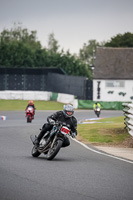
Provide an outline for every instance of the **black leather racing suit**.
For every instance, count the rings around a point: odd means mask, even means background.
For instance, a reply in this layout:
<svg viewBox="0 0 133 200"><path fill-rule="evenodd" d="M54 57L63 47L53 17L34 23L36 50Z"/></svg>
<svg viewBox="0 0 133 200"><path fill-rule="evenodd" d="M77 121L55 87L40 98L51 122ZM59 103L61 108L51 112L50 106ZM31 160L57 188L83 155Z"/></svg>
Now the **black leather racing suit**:
<svg viewBox="0 0 133 200"><path fill-rule="evenodd" d="M70 117L66 117L63 112L64 111L59 111L55 113L50 116L47 117L47 121L49 122L49 119L52 119L56 121L65 122L70 128L71 132L74 132L77 136L77 121L75 117L74 116ZM54 125L49 124L51 123L45 123L43 126L41 131L37 138L37 139L39 143L40 141L46 132L51 130L53 126ZM70 142L68 138L66 137L63 143L62 147L69 146L70 144Z"/></svg>

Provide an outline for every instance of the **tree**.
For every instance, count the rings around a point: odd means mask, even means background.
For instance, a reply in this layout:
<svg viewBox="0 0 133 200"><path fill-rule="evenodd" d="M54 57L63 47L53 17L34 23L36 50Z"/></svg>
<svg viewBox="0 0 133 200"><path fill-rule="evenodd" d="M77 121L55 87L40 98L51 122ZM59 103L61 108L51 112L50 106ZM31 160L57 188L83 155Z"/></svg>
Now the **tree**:
<svg viewBox="0 0 133 200"><path fill-rule="evenodd" d="M89 78L92 79L93 68L95 59L96 59L95 54L96 48L99 46L103 46L104 44L104 42L100 43L99 43L95 40L89 40L87 44L85 42L82 48L80 49L79 54L79 59L82 60L83 63L86 64L87 69L88 67Z"/></svg>
<svg viewBox="0 0 133 200"><path fill-rule="evenodd" d="M91 72L87 64L84 60L79 57L74 56L76 55L71 55L69 51L65 52L62 49L60 53L59 50L59 46L58 42L55 38L53 33L52 32L49 36L48 44L48 48L42 48L42 47L39 41L37 41L37 33L38 32L34 31L29 32L28 29L23 29L20 25L18 26L17 27L15 23L15 26L9 30L8 29L4 29L0 34L0 64L1 66L12 67L57 67L64 69L65 72L69 75L80 76L84 76L91 77Z"/></svg>
<svg viewBox="0 0 133 200"><path fill-rule="evenodd" d="M111 40L105 43L105 47L133 47L133 34L129 32L124 33L122 36L122 34L118 34L114 37L111 38Z"/></svg>
<svg viewBox="0 0 133 200"><path fill-rule="evenodd" d="M70 54L69 49L66 53L62 52L62 53L57 64L57 66L62 68L68 75L79 76L86 76L90 78L91 78L91 72L88 68L88 65L84 63L81 59L77 58L73 55Z"/></svg>
<svg viewBox="0 0 133 200"><path fill-rule="evenodd" d="M89 65L93 64L93 60L95 59L95 55L96 47L101 45L95 40L89 40L87 45L85 42L83 46L80 50L79 53L79 58L87 64Z"/></svg>
<svg viewBox="0 0 133 200"><path fill-rule="evenodd" d="M16 24L14 24L14 27L9 30L7 29L5 29L1 32L0 37L0 65L11 67L33 67L35 66L34 57L35 59L35 54L37 50L41 49L41 45L39 41L37 41L37 37L36 36L37 32L36 31L32 31L30 32L26 29L22 29L21 26L16 26Z"/></svg>
<svg viewBox="0 0 133 200"><path fill-rule="evenodd" d="M50 52L51 53L57 53L58 50L60 46L59 47L58 42L54 37L54 33L51 33L48 38L48 49Z"/></svg>

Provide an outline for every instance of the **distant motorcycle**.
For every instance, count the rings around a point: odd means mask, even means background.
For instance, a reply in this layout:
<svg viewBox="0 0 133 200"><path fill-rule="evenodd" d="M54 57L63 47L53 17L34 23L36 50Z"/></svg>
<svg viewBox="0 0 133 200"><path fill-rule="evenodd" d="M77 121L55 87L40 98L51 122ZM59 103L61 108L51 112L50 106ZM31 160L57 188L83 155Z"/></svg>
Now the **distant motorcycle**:
<svg viewBox="0 0 133 200"><path fill-rule="evenodd" d="M31 153L33 157L37 157L42 153L44 153L46 156L47 160L52 160L58 153L61 148L64 141L64 138L70 136L70 130L65 123L60 122L56 122L53 127L51 131L47 131L43 138L41 140L39 144L39 146L34 145L34 146ZM36 136L32 135L30 137L33 143L33 145L36 138Z"/></svg>
<svg viewBox="0 0 133 200"><path fill-rule="evenodd" d="M99 106L96 105L95 109L94 110L95 113L98 118L100 115L101 110L100 110Z"/></svg>
<svg viewBox="0 0 133 200"><path fill-rule="evenodd" d="M29 106L26 110L27 123L31 123L34 118L34 110L32 106Z"/></svg>

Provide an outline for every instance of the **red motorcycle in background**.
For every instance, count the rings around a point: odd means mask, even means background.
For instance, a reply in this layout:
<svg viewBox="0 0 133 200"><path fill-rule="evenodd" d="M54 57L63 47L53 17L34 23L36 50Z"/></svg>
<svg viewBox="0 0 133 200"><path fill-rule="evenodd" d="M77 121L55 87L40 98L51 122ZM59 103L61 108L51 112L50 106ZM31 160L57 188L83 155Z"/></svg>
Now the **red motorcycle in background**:
<svg viewBox="0 0 133 200"><path fill-rule="evenodd" d="M34 110L32 106L29 106L26 110L27 123L31 123L34 118Z"/></svg>

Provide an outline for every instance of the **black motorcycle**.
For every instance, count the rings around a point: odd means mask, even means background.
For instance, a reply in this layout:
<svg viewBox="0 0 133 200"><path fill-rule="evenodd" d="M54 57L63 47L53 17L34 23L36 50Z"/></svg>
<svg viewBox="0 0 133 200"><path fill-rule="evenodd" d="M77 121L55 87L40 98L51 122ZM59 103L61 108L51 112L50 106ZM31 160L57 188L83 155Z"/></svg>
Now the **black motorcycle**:
<svg viewBox="0 0 133 200"><path fill-rule="evenodd" d="M95 113L98 118L100 115L101 110L97 105L94 110Z"/></svg>
<svg viewBox="0 0 133 200"><path fill-rule="evenodd" d="M57 154L62 146L62 145L64 141L65 137L67 137L71 135L70 133L70 129L69 128L66 124L67 123L57 122L53 125L53 127L51 131L47 131L43 138L41 140L39 144L39 146L34 145L31 152L31 153L33 157L37 157L42 153L44 153L46 156L47 160L52 160ZM31 135L30 137L33 143L34 144L34 142L37 136L35 135L36 136Z"/></svg>

